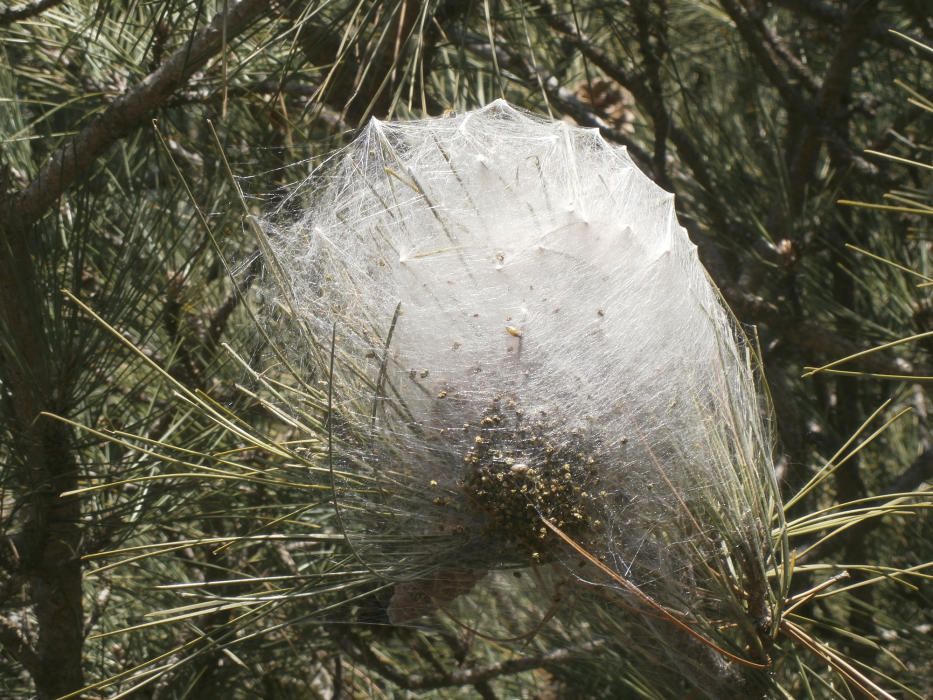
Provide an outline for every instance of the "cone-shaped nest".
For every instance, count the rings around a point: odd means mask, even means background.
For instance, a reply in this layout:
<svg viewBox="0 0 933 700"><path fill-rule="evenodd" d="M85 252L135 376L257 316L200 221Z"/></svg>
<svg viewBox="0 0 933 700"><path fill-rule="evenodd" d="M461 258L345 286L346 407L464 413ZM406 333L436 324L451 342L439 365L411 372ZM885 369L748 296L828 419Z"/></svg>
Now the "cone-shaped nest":
<svg viewBox="0 0 933 700"><path fill-rule="evenodd" d="M364 562L402 581L453 565L466 572L569 560L565 544L543 525L544 518L665 606L717 606L712 582L726 576L748 587L761 584L772 547L769 535L776 501L770 458L770 437L763 421L750 352L675 216L674 198L641 173L625 150L605 143L598 132L531 117L500 100L467 114L399 123L372 121L348 147L336 153L299 185L265 226L277 266L276 294L295 325L310 331L288 340L295 363L307 360L319 381L329 383L338 501L347 533Z"/></svg>

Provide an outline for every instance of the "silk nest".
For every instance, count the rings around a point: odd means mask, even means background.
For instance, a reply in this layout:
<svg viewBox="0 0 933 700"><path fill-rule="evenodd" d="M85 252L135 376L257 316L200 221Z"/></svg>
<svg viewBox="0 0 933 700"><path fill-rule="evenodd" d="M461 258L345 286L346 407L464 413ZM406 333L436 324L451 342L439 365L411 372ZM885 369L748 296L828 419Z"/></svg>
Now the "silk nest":
<svg viewBox="0 0 933 700"><path fill-rule="evenodd" d="M722 614L716 580L730 577L746 590L761 589L772 550L770 523L777 509L771 462L771 436L757 385L755 353L724 306L675 214L674 198L641 172L625 149L607 143L598 132L531 116L500 100L470 113L398 123L372 121L349 146L335 153L298 182L262 226L268 245L265 297L272 299L269 326L287 349L287 358L327 395L327 452L340 526L362 564L396 584L388 612L394 622L410 621L468 592L490 570L559 568L575 579L632 592L593 568L596 559L661 606ZM771 596L764 591L751 614L763 625Z"/></svg>

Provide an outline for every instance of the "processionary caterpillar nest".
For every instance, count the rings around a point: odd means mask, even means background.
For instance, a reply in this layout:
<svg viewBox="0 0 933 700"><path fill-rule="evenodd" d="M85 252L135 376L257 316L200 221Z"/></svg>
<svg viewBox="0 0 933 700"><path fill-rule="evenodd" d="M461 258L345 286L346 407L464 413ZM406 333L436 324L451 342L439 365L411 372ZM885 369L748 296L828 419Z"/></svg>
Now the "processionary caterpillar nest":
<svg viewBox="0 0 933 700"><path fill-rule="evenodd" d="M673 199L638 169L624 149L606 144L598 132L535 118L498 101L468 114L398 123L372 121L348 147L336 153L298 185L265 224L276 271L274 293L294 326L308 330L287 339L292 357L330 387L336 500L348 538L365 564L398 582L395 619L404 620L431 609L418 595L440 603L464 592L485 570L560 562L567 549L542 522L546 520L665 606L716 606L710 581L724 571L738 581L760 580L771 548L768 522L775 506L769 437L755 386L753 358L676 218ZM445 574L455 580L445 589L437 583Z"/></svg>

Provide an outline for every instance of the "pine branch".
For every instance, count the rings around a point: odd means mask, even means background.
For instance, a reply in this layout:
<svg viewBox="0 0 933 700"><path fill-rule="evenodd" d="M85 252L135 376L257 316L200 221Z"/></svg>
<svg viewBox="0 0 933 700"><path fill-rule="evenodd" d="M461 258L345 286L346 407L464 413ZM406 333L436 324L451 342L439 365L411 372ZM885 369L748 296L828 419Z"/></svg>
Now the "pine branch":
<svg viewBox="0 0 933 700"><path fill-rule="evenodd" d="M857 4L846 16L839 41L821 83L821 88L813 108L813 119L804 126L803 135L788 158L789 170L789 201L785 211L783 204L777 205L769 219L769 230L788 230L788 219L796 219L804 203L805 194L811 182L821 149L821 136L830 128L838 128L848 118L842 102L850 91L853 70L857 64L859 54L869 33L870 21L876 12L877 0L865 0Z"/></svg>
<svg viewBox="0 0 933 700"><path fill-rule="evenodd" d="M524 54L516 47L503 41L493 48L488 41L460 35L458 39L472 54L491 62L492 53L496 52L496 61L501 69L513 74L518 79L527 84L539 83L545 93L550 104L563 114L569 116L580 126L587 128L597 128L605 140L624 146L639 166L647 172L652 172L652 157L639 143L622 131L611 126L606 116L593 106L586 103L566 87L562 86L557 78L531 65Z"/></svg>
<svg viewBox="0 0 933 700"><path fill-rule="evenodd" d="M653 98L649 103L653 127L653 154L652 158L654 177L664 189L674 190L673 183L667 171L667 141L673 124L669 110L665 103L661 74L663 57L668 53L667 39L664 33L663 15L660 21L652 16L650 4L644 0L632 2L633 19L645 74L647 91ZM665 6L662 2L655 11L663 14Z"/></svg>
<svg viewBox="0 0 933 700"><path fill-rule="evenodd" d="M755 58L770 82L777 90L785 104L798 115L808 111L808 107L803 99L804 95L790 80L780 65L780 60L762 22L758 21L736 0L722 0L722 6L732 20L750 52ZM806 87L812 90L818 88L815 78L806 73L807 77Z"/></svg>
<svg viewBox="0 0 933 700"><path fill-rule="evenodd" d="M837 28L845 21L846 13L839 5L821 0L775 0L775 4L799 14L808 16L812 19L832 28ZM903 43L888 31L890 25L881 20L870 21L874 18L869 18L868 29L872 38L888 46L900 49L904 48Z"/></svg>
<svg viewBox="0 0 933 700"><path fill-rule="evenodd" d="M891 488L891 493L902 493L912 491L919 487L923 483L933 480L933 448L928 448L905 470L895 479Z"/></svg>
<svg viewBox="0 0 933 700"><path fill-rule="evenodd" d="M503 676L516 674L544 667L551 664L558 664L596 649L601 645L595 642L583 645L577 649L560 649L536 656L513 658L483 666L458 669L445 673L435 675L407 674L400 672L379 658L366 644L356 640L352 643L345 637L341 645L348 654L357 661L402 689L416 691L433 690L443 688L482 684Z"/></svg>
<svg viewBox="0 0 933 700"><path fill-rule="evenodd" d="M240 0L215 16L207 27L193 37L161 66L135 87L126 92L78 133L63 144L55 151L48 163L25 189L8 197L7 210L14 213L19 224L23 229L36 222L73 183L89 171L98 157L128 133L147 122L153 111L166 103L184 83L228 42L248 28L269 6L268 0Z"/></svg>
<svg viewBox="0 0 933 700"><path fill-rule="evenodd" d="M0 9L0 26L5 26L20 21L34 17L51 8L63 2L65 0L36 0L33 2L24 4Z"/></svg>
<svg viewBox="0 0 933 700"><path fill-rule="evenodd" d="M418 19L417 10L404 4L395 7L391 14L392 26L372 46L366 45L361 29L353 36L342 35L331 26L306 19L307 7L303 4L281 0L279 4L285 16L300 26L295 41L310 64L320 67L331 67L320 88L322 100L339 110L349 123L358 125L370 115L384 116L391 105L392 97L387 81L397 64L400 49L389 39L398 38L402 45L409 39ZM366 58L361 62L355 54L355 50L363 54ZM364 25L372 18L364 17Z"/></svg>
<svg viewBox="0 0 933 700"><path fill-rule="evenodd" d="M559 109L561 113L568 115L579 125L583 127L599 129L601 135L607 140L624 146L636 162L647 171L651 171L652 157L633 139L620 130L612 128L607 122L605 118L592 107L586 104L564 87L559 87L556 80L548 79L545 83L547 95L552 104Z"/></svg>

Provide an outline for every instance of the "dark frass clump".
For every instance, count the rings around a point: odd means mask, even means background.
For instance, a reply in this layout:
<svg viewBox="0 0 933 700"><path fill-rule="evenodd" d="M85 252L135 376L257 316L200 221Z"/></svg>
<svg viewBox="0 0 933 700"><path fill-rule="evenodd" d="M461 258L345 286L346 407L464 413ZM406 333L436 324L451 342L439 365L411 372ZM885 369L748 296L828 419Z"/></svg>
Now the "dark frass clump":
<svg viewBox="0 0 933 700"><path fill-rule="evenodd" d="M514 398L495 398L478 420L462 425L464 470L457 497L435 496L432 503L449 508L455 506L466 522L474 523L470 546L458 553L461 566L443 566L417 580L396 584L387 612L390 621L399 625L430 613L470 591L497 563L522 566L544 564L555 559L561 541L543 524L545 519L585 546L594 543L603 529L598 507L606 494L600 491L599 466L593 452L599 447L581 429L556 430L543 411L528 419ZM439 398L448 398L445 390Z"/></svg>
<svg viewBox="0 0 933 700"><path fill-rule="evenodd" d="M541 520L547 520L575 539L585 543L601 526L596 507L599 485L597 461L583 431L575 428L560 434L554 430L543 413L528 419L513 398L497 398L478 423L463 426L469 440L464 459L466 465L463 487L470 506L488 516L486 536L505 538L508 544L531 556L533 561L541 561L558 542Z"/></svg>

